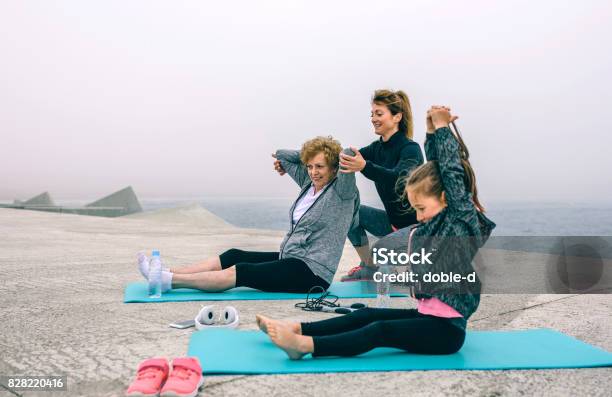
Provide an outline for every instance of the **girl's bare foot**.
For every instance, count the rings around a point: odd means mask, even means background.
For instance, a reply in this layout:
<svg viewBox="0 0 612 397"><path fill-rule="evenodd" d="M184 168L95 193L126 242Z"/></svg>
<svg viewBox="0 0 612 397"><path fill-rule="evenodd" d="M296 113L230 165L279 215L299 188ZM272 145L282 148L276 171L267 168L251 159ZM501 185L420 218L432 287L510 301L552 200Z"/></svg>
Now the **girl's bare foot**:
<svg viewBox="0 0 612 397"><path fill-rule="evenodd" d="M267 334L267 327L266 322L270 319L266 317L259 314L257 314L256 317L256 322L258 326L261 331Z"/></svg>
<svg viewBox="0 0 612 397"><path fill-rule="evenodd" d="M308 336L299 335L293 332L290 327L284 325L278 322L271 322L267 324L267 332L274 344L283 349L290 359L294 360L298 360L308 353L312 353L314 349L312 337Z"/></svg>
<svg viewBox="0 0 612 397"><path fill-rule="evenodd" d="M259 314L256 314L256 320L257 324L261 331L268 333L269 324L277 324L281 326L288 327L292 332L296 334L301 335L301 324L296 322L291 322L279 320L275 320Z"/></svg>

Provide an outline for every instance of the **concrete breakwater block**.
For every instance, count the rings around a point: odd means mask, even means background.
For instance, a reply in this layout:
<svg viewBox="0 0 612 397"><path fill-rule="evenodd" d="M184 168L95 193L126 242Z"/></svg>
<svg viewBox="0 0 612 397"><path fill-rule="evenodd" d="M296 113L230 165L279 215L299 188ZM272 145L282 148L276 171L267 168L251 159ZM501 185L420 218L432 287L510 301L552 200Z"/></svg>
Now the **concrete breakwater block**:
<svg viewBox="0 0 612 397"><path fill-rule="evenodd" d="M142 207L132 187L127 187L84 206L85 207L68 207L55 205L48 192L42 193L26 201L14 200L14 204L0 204L0 208L6 208L32 210L50 212L95 216L110 217L117 217L142 212Z"/></svg>
<svg viewBox="0 0 612 397"><path fill-rule="evenodd" d="M122 215L133 214L131 213L142 212L142 207L132 187L129 186L125 188L86 205L85 207L121 207L125 209Z"/></svg>

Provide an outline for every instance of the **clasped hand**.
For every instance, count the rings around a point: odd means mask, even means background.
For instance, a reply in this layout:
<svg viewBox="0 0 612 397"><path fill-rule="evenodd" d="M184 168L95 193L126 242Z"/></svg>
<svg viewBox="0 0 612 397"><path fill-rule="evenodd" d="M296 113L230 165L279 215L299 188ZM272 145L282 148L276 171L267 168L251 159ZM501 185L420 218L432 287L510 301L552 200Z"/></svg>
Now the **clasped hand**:
<svg viewBox="0 0 612 397"><path fill-rule="evenodd" d="M458 119L458 116L452 115L449 107L445 106L433 105L427 112L426 121L427 129L427 133L432 133L439 128L446 127L451 123Z"/></svg>
<svg viewBox="0 0 612 397"><path fill-rule="evenodd" d="M275 159L273 164L275 171L277 171L280 176L282 176L286 174L286 172L282 166L280 160L277 159L276 154L272 154L272 157Z"/></svg>

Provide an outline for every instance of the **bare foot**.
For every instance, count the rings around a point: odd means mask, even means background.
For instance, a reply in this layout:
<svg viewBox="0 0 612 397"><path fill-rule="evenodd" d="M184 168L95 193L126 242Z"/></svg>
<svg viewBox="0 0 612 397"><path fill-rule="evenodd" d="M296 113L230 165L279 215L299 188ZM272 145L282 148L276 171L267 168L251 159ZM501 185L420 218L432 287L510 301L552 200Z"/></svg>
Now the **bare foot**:
<svg viewBox="0 0 612 397"><path fill-rule="evenodd" d="M257 314L256 317L256 322L261 331L267 334L267 324L266 324L270 319L266 317L259 314Z"/></svg>
<svg viewBox="0 0 612 397"><path fill-rule="evenodd" d="M292 332L301 335L301 324L296 322L291 322L279 320L272 319L263 315L257 314L256 319L257 324L261 331L268 334L268 329L270 324L277 324L281 326L288 327L290 328Z"/></svg>
<svg viewBox="0 0 612 397"><path fill-rule="evenodd" d="M305 355L313 352L313 344L312 337L299 335L293 332L290 327L284 325L278 322L272 322L267 324L267 330L272 342L285 351L291 360L299 360Z"/></svg>

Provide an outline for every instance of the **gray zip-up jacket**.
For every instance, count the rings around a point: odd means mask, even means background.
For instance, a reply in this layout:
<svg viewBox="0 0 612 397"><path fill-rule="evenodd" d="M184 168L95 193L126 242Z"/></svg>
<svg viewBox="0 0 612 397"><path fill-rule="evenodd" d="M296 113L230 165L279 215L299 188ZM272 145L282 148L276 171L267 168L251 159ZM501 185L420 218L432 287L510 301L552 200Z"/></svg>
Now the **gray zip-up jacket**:
<svg viewBox="0 0 612 397"><path fill-rule="evenodd" d="M298 201L308 190L312 185L305 166L301 163L299 150L278 150L275 155L287 173L301 188L300 194L292 206L289 213L290 229L283 241L280 248L280 258L294 258L302 260L311 270L314 274L331 284L341 258L348 231L352 225L358 223L359 193L356 186L354 173L345 174L338 172L337 176L326 186L321 194L294 226L292 215ZM353 155L351 150L345 149L345 153Z"/></svg>

